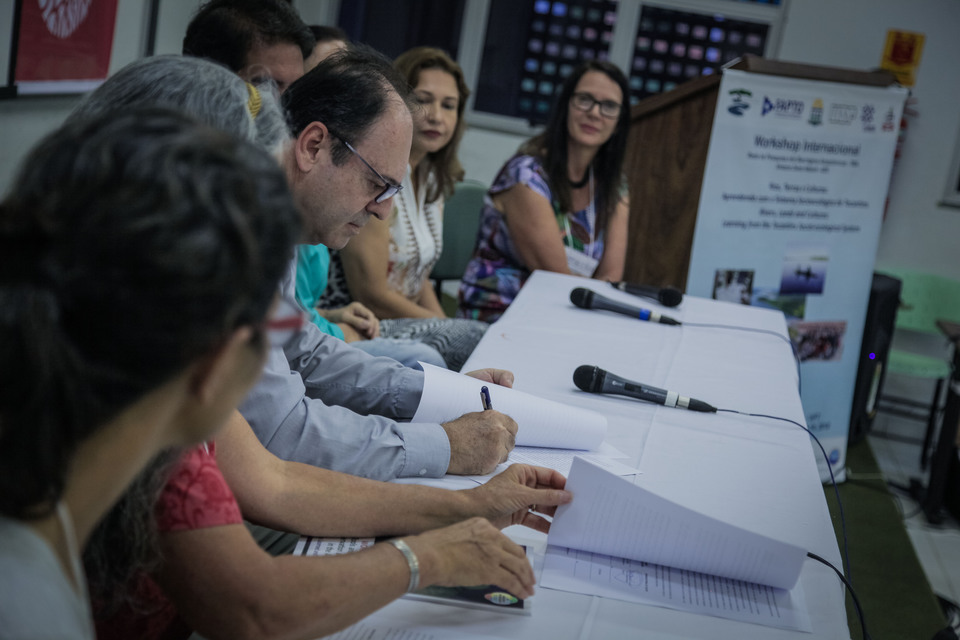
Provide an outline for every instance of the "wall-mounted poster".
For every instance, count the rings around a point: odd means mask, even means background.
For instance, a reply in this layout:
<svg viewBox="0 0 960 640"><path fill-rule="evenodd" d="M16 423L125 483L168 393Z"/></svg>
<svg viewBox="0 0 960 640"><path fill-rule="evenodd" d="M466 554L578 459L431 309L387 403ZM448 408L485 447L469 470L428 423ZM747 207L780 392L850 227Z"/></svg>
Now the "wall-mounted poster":
<svg viewBox="0 0 960 640"><path fill-rule="evenodd" d="M14 79L19 94L79 93L92 89L104 80L108 73L116 21L117 0L20 0Z"/></svg>

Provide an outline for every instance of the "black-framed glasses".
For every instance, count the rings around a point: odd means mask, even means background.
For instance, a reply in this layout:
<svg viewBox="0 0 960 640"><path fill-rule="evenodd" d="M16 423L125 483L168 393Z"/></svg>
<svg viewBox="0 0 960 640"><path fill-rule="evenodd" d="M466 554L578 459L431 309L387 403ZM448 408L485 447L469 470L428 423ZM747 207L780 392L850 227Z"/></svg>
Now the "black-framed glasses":
<svg viewBox="0 0 960 640"><path fill-rule="evenodd" d="M364 159L360 154L349 142L342 138L340 138L344 145L385 184L384 190L374 198L377 203L381 203L395 196L402 190L403 186L395 183L385 177Z"/></svg>
<svg viewBox="0 0 960 640"><path fill-rule="evenodd" d="M591 94L583 92L575 92L571 98L571 104L577 109L584 112L590 112L594 105L599 105L601 116L612 119L618 117L622 106L620 103L610 100L597 100Z"/></svg>

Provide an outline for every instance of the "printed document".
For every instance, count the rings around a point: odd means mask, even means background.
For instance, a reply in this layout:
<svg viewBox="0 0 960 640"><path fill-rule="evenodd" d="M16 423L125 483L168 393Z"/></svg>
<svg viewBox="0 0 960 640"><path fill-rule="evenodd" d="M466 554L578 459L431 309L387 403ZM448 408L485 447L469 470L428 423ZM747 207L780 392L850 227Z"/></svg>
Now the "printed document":
<svg viewBox="0 0 960 640"><path fill-rule="evenodd" d="M766 625L807 631L811 629L798 578L807 553L803 549L726 523L671 502L577 457L565 486L576 497L572 503L558 507L548 538L548 550L540 583L543 587L651 604Z"/></svg>

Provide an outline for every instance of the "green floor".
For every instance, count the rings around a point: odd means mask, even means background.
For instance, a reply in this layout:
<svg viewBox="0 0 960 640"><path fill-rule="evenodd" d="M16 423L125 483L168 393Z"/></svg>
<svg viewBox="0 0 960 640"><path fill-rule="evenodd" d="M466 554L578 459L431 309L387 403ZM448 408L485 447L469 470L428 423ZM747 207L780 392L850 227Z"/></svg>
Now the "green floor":
<svg viewBox="0 0 960 640"><path fill-rule="evenodd" d="M867 628L872 640L931 640L947 623L925 576L903 524L902 516L882 479L870 480L849 480L838 486L845 514L854 587L863 609ZM879 477L880 471L867 441L863 440L848 449L847 467L856 471L858 477ZM842 553L843 546L839 512L832 486L825 486L825 492ZM853 601L847 596L847 609L851 638L861 638L862 634Z"/></svg>

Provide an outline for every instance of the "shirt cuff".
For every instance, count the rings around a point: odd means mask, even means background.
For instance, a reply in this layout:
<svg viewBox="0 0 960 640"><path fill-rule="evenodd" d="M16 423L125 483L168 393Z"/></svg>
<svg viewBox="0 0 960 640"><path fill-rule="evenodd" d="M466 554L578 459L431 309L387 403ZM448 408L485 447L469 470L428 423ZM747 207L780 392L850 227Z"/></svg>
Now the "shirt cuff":
<svg viewBox="0 0 960 640"><path fill-rule="evenodd" d="M394 392L393 401L396 420L411 420L416 413L422 396L424 383L424 372L407 367L399 367L400 373L389 382Z"/></svg>
<svg viewBox="0 0 960 640"><path fill-rule="evenodd" d="M404 460L396 477L441 477L446 474L450 459L451 452L448 438L445 431L439 424L421 423L399 423L397 427L404 444Z"/></svg>

